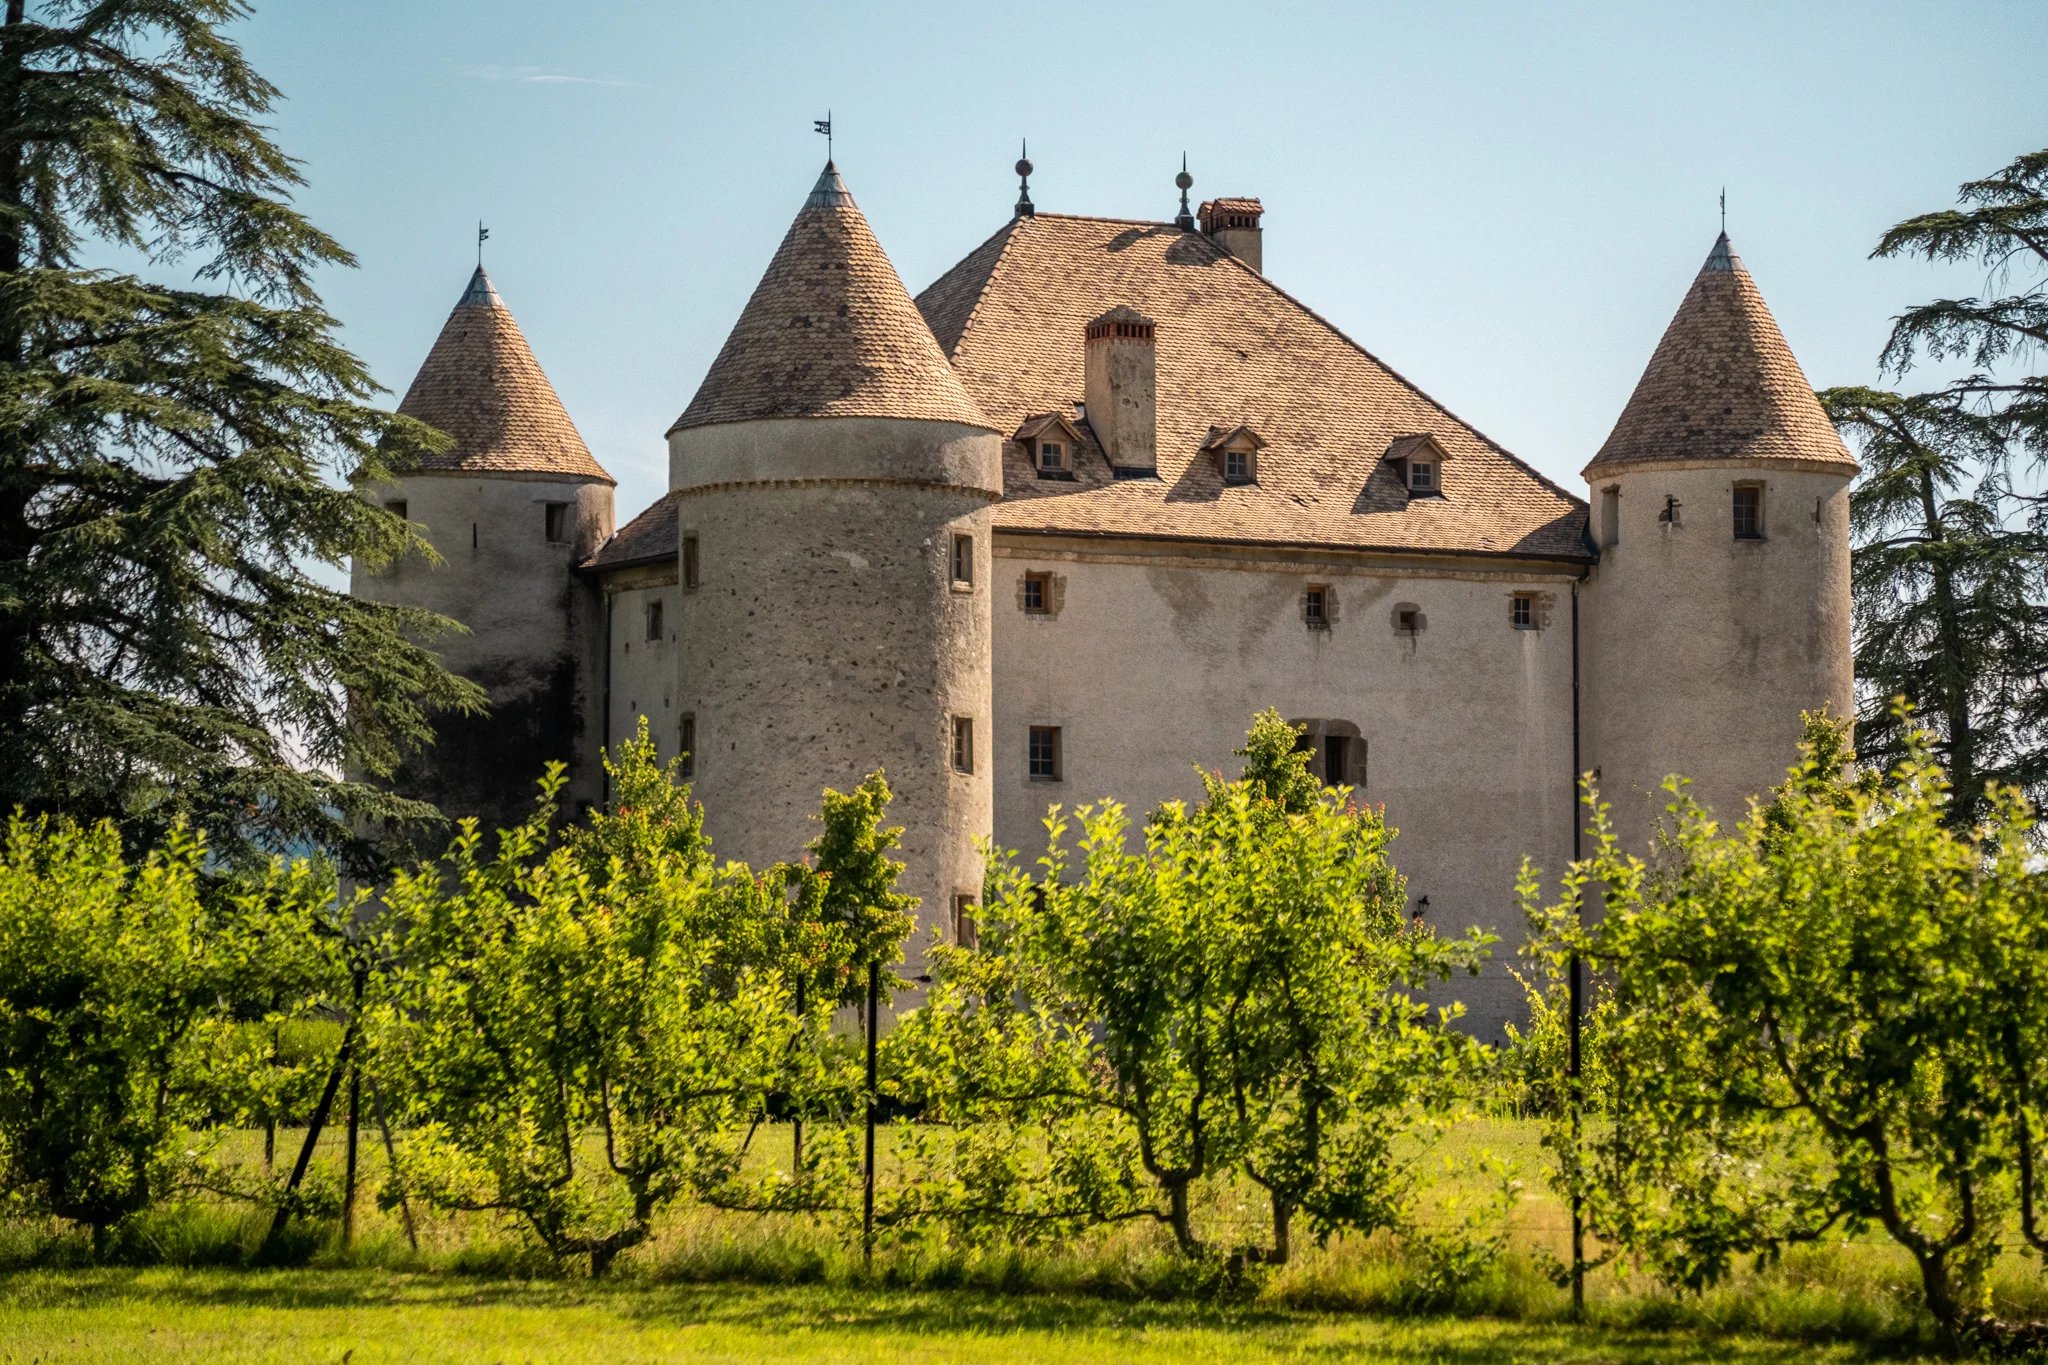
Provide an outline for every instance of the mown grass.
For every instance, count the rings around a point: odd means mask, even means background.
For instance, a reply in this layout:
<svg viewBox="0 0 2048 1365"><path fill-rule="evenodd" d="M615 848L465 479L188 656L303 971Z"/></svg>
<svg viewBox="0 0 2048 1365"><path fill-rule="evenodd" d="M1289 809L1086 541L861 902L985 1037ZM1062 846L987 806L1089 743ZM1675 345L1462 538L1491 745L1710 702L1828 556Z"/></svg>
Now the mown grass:
<svg viewBox="0 0 2048 1365"><path fill-rule="evenodd" d="M1568 1212L1544 1186L1536 1124L1495 1118L1462 1125L1424 1158L1423 1221L1481 1193L1480 1155L1507 1159L1524 1177L1505 1252L1451 1295L1427 1294L1416 1249L1387 1234L1306 1246L1290 1266L1233 1280L1175 1256L1163 1228L1136 1224L1091 1233L1066 1245L969 1251L932 1243L884 1242L871 1269L861 1264L853 1215L763 1217L692 1208L675 1212L601 1284L549 1260L506 1220L417 1214L420 1249L409 1248L396 1210L377 1207L386 1164L375 1130L364 1131L357 1241L344 1248L334 1219L300 1221L282 1246L261 1249L267 1214L211 1200L153 1214L124 1228L107 1265L92 1266L82 1234L25 1220L0 1221L0 1360L341 1360L484 1360L795 1359L1299 1359L1325 1355L1388 1360L1749 1360L1919 1358L1933 1347L1910 1260L1885 1240L1869 1237L1802 1248L1770 1268L1746 1268L1703 1296L1677 1296L1616 1265L1589 1278L1587 1323L1571 1324L1568 1297L1548 1273L1568 1248ZM1213 1188L1199 1212L1203 1232L1223 1246L1260 1238L1266 1209L1254 1189ZM2010 1318L2048 1318L2048 1287L2037 1261L2010 1254L1996 1272L1997 1311ZM764 1163L787 1157L787 1129L763 1129L750 1153ZM261 1163L261 1135L234 1134L223 1150L231 1161ZM323 1142L316 1162L330 1179L340 1167L340 1132ZM303 1132L281 1133L276 1161L288 1166Z"/></svg>

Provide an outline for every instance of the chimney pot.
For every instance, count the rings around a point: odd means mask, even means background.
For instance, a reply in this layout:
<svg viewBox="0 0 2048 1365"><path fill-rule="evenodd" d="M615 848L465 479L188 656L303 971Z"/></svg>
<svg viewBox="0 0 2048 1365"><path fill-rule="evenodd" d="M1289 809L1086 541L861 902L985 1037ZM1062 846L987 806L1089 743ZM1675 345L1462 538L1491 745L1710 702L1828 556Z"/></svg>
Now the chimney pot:
<svg viewBox="0 0 2048 1365"><path fill-rule="evenodd" d="M1221 247L1256 271L1262 273L1262 204L1256 197L1231 197L1203 201L1199 211L1201 230Z"/></svg>

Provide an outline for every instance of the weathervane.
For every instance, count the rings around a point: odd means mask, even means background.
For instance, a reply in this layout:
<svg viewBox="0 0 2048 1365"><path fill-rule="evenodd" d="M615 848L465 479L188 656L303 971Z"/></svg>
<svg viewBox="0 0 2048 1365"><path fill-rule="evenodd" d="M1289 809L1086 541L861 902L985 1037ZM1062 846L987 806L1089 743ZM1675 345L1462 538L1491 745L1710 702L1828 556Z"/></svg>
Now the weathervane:
<svg viewBox="0 0 2048 1365"><path fill-rule="evenodd" d="M833 131L831 111L828 107L828 114L824 120L814 120L814 131L827 137L828 141L828 162L833 159L832 144Z"/></svg>
<svg viewBox="0 0 2048 1365"><path fill-rule="evenodd" d="M1724 185L1721 190L1719 198L1720 212L1720 224L1722 236L1726 236L1726 190Z"/></svg>
<svg viewBox="0 0 2048 1365"><path fill-rule="evenodd" d="M483 265L483 245L489 236L489 230L480 218L477 233L477 265L480 270Z"/></svg>

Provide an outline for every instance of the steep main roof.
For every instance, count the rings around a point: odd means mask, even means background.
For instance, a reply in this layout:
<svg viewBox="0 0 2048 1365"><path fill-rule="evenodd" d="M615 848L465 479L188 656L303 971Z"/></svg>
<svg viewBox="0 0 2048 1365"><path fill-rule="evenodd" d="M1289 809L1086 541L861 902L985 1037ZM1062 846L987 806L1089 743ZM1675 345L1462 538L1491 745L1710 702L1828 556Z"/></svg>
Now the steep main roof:
<svg viewBox="0 0 2048 1365"><path fill-rule="evenodd" d="M1201 234L1167 224L1041 214L1011 221L920 295L917 303L965 386L1000 431L1013 432L1028 415L1068 409L1085 395L1084 328L1089 320L1121 304L1157 321L1157 479L1117 479L1100 459L1084 461L1071 483L1038 479L1016 442L1005 446L1005 497L993 510L998 529L1254 543L1585 558L1585 505L1473 429L1307 308ZM1409 498L1385 457L1395 440L1419 434L1433 435L1444 450L1443 497ZM1201 450L1212 428L1252 427L1263 441L1256 484L1226 486L1216 461Z"/></svg>
<svg viewBox="0 0 2048 1365"><path fill-rule="evenodd" d="M1856 463L1831 425L1750 275L1725 233L1720 235L1658 345L1612 433L1584 471L1587 478L1637 464L1680 461L1790 462L1855 471Z"/></svg>
<svg viewBox="0 0 2048 1365"><path fill-rule="evenodd" d="M526 473L614 481L590 453L503 301L480 265L475 271L397 410L450 436L455 443L447 452L423 458L416 468L428 471L475 473Z"/></svg>
<svg viewBox="0 0 2048 1365"><path fill-rule="evenodd" d="M767 418L862 416L942 420L987 427L988 421L962 387L833 165L828 162L691 402L671 429Z"/></svg>

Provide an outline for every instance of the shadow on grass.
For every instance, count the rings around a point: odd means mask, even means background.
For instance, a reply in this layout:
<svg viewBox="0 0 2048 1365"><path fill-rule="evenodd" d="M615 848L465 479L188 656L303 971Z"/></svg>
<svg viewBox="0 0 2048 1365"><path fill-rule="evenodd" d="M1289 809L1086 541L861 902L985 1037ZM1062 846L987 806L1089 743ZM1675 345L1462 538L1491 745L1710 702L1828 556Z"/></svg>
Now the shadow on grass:
<svg viewBox="0 0 2048 1365"><path fill-rule="evenodd" d="M821 1285L795 1287L682 1283L630 1278L600 1284L585 1280L477 1280L383 1270L210 1271L112 1269L0 1273L0 1307L17 1311L184 1307L259 1311L338 1310L367 1314L506 1309L542 1312L580 1311L645 1326L738 1328L771 1336L829 1332L850 1337L990 1340L1019 1336L1102 1335L1106 1355L1120 1336L1142 1337L1155 1346L1183 1333L1241 1336L1260 1351L1296 1359L1357 1359L1466 1365L1527 1361L1615 1362L1652 1360L1680 1365L1740 1365L1811 1360L1817 1351L1814 1342L1732 1339L1698 1331L1517 1322L1489 1318L1336 1314L1240 1304ZM1836 1358L1905 1359L1918 1353L1902 1343L1837 1343Z"/></svg>

